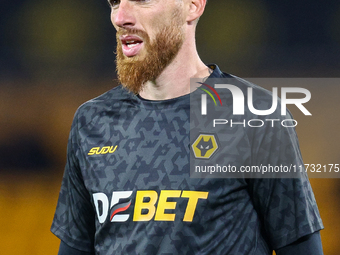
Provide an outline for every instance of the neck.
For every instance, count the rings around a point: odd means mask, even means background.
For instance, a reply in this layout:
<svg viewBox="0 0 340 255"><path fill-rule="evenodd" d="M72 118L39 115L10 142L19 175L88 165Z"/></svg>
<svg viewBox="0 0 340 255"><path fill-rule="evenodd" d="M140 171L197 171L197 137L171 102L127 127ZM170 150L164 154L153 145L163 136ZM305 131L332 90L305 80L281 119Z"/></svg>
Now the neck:
<svg viewBox="0 0 340 255"><path fill-rule="evenodd" d="M173 61L168 65L157 79L153 81L149 81L144 84L144 89L140 92L140 96L146 99L151 100L164 100L179 97L190 93L190 78L203 78L209 76L211 70L203 63L199 57L196 49L195 40L191 40L191 44L186 40L183 44L177 55Z"/></svg>

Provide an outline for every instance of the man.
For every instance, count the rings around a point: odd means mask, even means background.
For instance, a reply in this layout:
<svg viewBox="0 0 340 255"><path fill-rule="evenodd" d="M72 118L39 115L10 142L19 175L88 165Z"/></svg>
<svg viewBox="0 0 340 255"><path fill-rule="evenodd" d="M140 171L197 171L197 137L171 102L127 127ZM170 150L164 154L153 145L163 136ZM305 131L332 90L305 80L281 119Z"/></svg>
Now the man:
<svg viewBox="0 0 340 255"><path fill-rule="evenodd" d="M61 240L59 254L234 254L251 254L256 255L271 254L274 249L278 255L311 254L322 254L322 250L319 232L323 227L309 183L307 178L289 179L222 179L190 178L189 164L190 146L189 131L190 99L190 78L228 78L233 77L221 72L216 65L206 66L199 58L195 44L195 30L198 20L205 8L206 0L122 0L111 2L111 20L117 31L117 72L122 85L81 106L76 113L69 138L67 162L55 217L51 229ZM279 141L288 140L288 147L294 149L285 151L285 156L293 165L302 163L294 131L277 131L274 136L254 134L241 128L244 150L241 154L255 160L281 163L281 157L273 154L261 157L264 151L274 151ZM245 81L240 84L243 89L248 86ZM267 150L268 144L273 147Z"/></svg>

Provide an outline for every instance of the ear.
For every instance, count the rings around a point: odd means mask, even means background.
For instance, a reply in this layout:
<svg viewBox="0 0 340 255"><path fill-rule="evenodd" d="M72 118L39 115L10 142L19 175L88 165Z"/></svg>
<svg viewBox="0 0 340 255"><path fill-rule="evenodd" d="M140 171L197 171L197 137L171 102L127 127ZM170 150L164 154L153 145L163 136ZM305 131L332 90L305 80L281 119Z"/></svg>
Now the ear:
<svg viewBox="0 0 340 255"><path fill-rule="evenodd" d="M192 22L196 20L203 14L206 4L206 0L188 0L189 8L189 12L187 18L187 22Z"/></svg>

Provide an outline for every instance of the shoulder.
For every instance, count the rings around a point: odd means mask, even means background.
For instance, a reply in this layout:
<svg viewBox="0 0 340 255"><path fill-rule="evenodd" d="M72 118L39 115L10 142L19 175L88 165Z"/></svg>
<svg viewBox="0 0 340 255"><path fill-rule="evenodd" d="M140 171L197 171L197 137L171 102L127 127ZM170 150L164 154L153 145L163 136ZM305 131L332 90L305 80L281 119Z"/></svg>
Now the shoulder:
<svg viewBox="0 0 340 255"><path fill-rule="evenodd" d="M129 105L134 105L136 100L137 100L135 96L120 85L112 89L99 96L92 99L82 104L77 110L75 114L74 121L77 121L79 126L81 127L87 124L96 118L96 116L100 116L108 112L112 112L119 111L123 108Z"/></svg>
<svg viewBox="0 0 340 255"><path fill-rule="evenodd" d="M289 113L281 115L281 100L278 96L278 91L274 83L271 89L271 91L262 87L261 84L256 84L252 82L230 74L223 73L217 80L213 79L210 82L214 83L214 86L221 97L223 104L233 109L233 115L255 118L263 118L264 116L273 117L280 119L284 119L291 114ZM260 79L256 79L256 83L262 80Z"/></svg>
<svg viewBox="0 0 340 255"><path fill-rule="evenodd" d="M105 106L108 106L116 103L120 103L123 101L129 100L133 100L134 96L120 85L108 91L103 94L88 101L83 104L79 107L77 111L79 112L83 112L89 109L98 108L105 108Z"/></svg>
<svg viewBox="0 0 340 255"><path fill-rule="evenodd" d="M247 80L226 72L222 72L217 65L213 64L208 65L213 71L213 72L208 79L207 83L216 83L212 86L221 90L222 95L226 93L229 98L231 91L233 98L236 97L235 99L247 99L251 96L258 100L271 100L273 97L273 93L257 84L251 82ZM274 94L277 98L277 93L273 89ZM247 103L247 100L244 102Z"/></svg>
<svg viewBox="0 0 340 255"><path fill-rule="evenodd" d="M268 90L262 87L261 88L261 84L256 84L252 82L236 76L232 75L231 75L233 84L239 88L241 91L242 89L243 94L246 99L252 97L252 101L259 100L268 100L272 101L273 97L278 97L277 92L276 94L275 89L271 91ZM273 91L275 92L273 96Z"/></svg>

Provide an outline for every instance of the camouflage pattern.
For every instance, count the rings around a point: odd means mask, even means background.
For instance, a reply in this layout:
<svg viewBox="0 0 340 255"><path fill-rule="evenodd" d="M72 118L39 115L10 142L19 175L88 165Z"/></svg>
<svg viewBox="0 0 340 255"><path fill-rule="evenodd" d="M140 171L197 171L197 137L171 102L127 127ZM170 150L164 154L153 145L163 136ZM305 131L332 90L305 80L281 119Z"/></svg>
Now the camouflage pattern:
<svg viewBox="0 0 340 255"><path fill-rule="evenodd" d="M119 86L82 105L76 113L69 137L67 161L58 203L51 231L70 246L85 251L92 251L96 254L161 254L177 255L202 254L257 255L272 254L271 250L285 246L303 236L314 232L323 228L312 190L307 178L285 179L209 178L190 178L190 150L193 142L190 138L190 95L163 101L148 101L129 93L123 87ZM267 149L265 144L261 147L252 147L252 141L243 136L235 151L242 151L250 147L261 156ZM153 216L138 222L137 203L145 205L151 202L149 210L142 209L139 219L147 214ZM217 66L213 66L212 78L231 77L221 72ZM111 220L118 215L129 218L120 222ZM114 200L122 191L128 191L122 199ZM150 194L149 198L138 199L139 194ZM198 199L191 198L192 194L200 194ZM233 155L226 155L228 159L233 160ZM155 214L152 215L150 208L155 208ZM280 136L271 136L270 139L278 139ZM292 141L296 141L296 136L291 136ZM298 155L291 160L301 157L298 150ZM159 215L168 217L165 221ZM157 199L151 204L152 197ZM236 131L235 138L240 134Z"/></svg>

